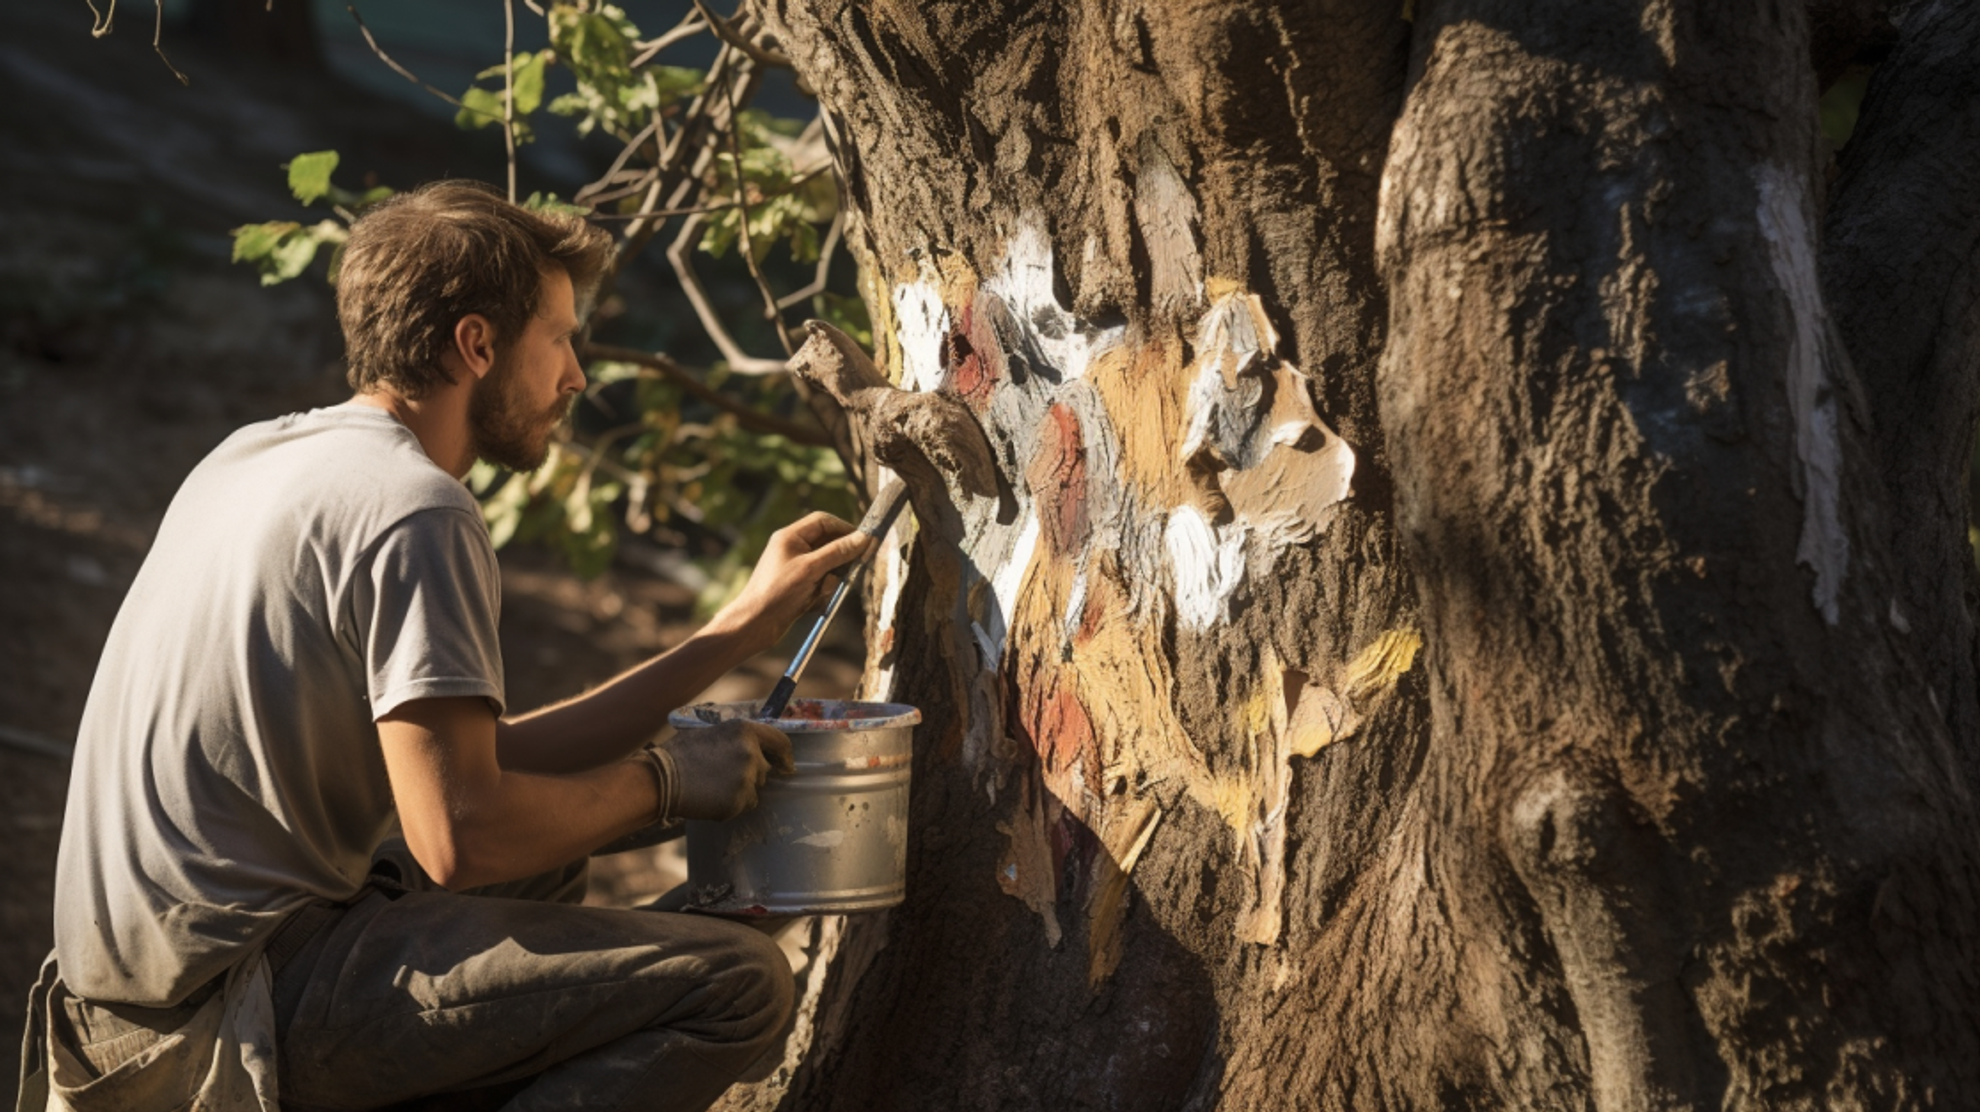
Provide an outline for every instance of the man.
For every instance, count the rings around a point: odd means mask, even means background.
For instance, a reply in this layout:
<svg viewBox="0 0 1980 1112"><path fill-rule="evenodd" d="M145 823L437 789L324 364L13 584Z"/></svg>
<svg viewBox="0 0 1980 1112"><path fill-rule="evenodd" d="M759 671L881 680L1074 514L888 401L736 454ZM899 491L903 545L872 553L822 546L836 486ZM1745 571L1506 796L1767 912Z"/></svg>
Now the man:
<svg viewBox="0 0 1980 1112"><path fill-rule="evenodd" d="M475 501L460 481L477 457L523 471L535 468L585 380L573 349L579 299L593 289L609 255L609 237L573 218L530 213L473 184L440 183L382 204L355 225L341 261L337 295L355 398L343 405L246 427L223 443L186 479L114 624L84 713L58 865L55 956L32 1000L29 1063L46 1062L51 1103L83 1110L375 1108L426 1094L508 1087L512 1108L700 1109L775 1042L791 1010L792 979L779 949L752 928L706 917L579 907L587 852L664 817L725 819L749 807L772 763L789 766L789 740L758 722L685 732L661 748L640 749L671 709L777 638L867 542L842 521L818 513L777 534L740 597L687 642L575 700L505 719L495 558ZM383 852L397 825L404 852Z"/></svg>

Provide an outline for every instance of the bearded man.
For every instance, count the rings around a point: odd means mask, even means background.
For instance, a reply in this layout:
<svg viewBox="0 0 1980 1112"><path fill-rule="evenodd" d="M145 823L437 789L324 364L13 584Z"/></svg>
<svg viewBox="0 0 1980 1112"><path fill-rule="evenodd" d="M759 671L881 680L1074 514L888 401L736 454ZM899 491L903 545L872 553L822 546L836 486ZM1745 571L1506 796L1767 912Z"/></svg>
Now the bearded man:
<svg viewBox="0 0 1980 1112"><path fill-rule="evenodd" d="M56 950L32 998L29 1063L47 1066L21 1102L82 1110L376 1108L435 1093L496 1094L517 1109L700 1109L776 1042L791 1009L792 978L780 949L752 928L708 917L579 907L588 852L665 817L724 819L750 807L771 763L789 765L789 740L761 723L733 722L642 749L673 708L776 639L868 542L840 520L816 514L777 534L741 596L688 641L578 698L507 718L498 637L499 578L489 535L462 478L478 457L524 472L538 466L585 378L574 351L579 305L608 261L610 237L572 217L531 213L472 183L440 183L382 203L356 223L342 257L337 291L354 399L241 429L198 465L177 494L113 627L93 684L79 737L57 873Z"/></svg>

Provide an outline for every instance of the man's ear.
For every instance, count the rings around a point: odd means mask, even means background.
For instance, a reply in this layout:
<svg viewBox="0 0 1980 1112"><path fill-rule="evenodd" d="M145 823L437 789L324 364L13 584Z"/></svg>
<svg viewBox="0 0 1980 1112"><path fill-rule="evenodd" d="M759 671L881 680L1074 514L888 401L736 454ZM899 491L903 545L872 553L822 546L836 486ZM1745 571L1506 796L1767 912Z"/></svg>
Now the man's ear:
<svg viewBox="0 0 1980 1112"><path fill-rule="evenodd" d="M482 314L472 313L462 317L456 324L453 335L454 344L452 353L463 368L478 380L484 378L495 362L495 333L491 322Z"/></svg>

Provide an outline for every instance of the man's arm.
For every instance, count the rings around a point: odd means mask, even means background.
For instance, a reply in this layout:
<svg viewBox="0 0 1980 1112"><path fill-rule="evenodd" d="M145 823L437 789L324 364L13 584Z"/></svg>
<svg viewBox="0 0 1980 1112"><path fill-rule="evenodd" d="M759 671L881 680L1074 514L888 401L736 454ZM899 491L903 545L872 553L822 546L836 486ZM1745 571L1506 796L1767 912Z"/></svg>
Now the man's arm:
<svg viewBox="0 0 1980 1112"><path fill-rule="evenodd" d="M435 882L455 890L529 877L562 865L660 818L659 779L647 759L636 757L569 774L542 774L504 769L497 760L496 719L488 703L477 697L411 700L379 720L381 744L403 831L412 854ZM727 819L755 805L757 792L772 765L790 768L790 743L783 734L761 723L738 721L686 732L669 745L675 772L676 818Z"/></svg>
<svg viewBox="0 0 1980 1112"><path fill-rule="evenodd" d="M497 754L502 768L561 774L596 768L621 757L651 737L665 721L668 714L748 658L774 645L794 621L832 586L832 571L863 554L872 541L847 523L826 513L815 513L774 534L742 593L704 628L682 644L577 697L500 723L496 736Z"/></svg>

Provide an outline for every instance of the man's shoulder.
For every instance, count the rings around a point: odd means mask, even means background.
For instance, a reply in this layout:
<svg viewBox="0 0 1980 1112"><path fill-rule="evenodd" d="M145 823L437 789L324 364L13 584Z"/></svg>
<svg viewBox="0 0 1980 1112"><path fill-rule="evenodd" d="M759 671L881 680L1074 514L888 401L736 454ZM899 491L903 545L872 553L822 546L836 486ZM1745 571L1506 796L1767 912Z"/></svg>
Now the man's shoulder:
<svg viewBox="0 0 1980 1112"><path fill-rule="evenodd" d="M365 407L345 405L283 416L244 427L225 440L200 467L229 486L274 485L289 504L310 506L317 513L351 512L371 520L378 529L427 509L451 509L478 515L478 502L464 484L430 461L413 433L386 412Z"/></svg>

